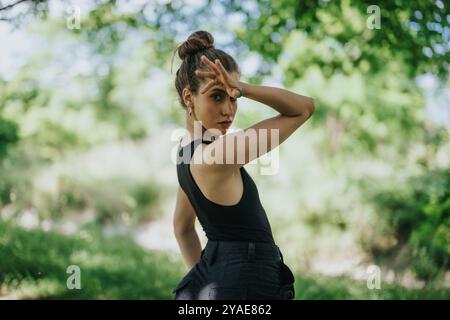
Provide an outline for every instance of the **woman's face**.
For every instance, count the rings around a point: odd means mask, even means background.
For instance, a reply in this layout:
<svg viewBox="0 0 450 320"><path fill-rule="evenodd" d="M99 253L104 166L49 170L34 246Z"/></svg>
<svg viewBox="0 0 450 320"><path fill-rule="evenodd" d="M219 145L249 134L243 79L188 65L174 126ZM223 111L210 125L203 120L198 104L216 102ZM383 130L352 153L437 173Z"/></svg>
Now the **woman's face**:
<svg viewBox="0 0 450 320"><path fill-rule="evenodd" d="M234 119L237 109L237 100L230 97L226 92L224 87L220 85L214 86L204 93L200 93L203 88L209 83L210 79L207 79L201 83L197 93L193 95L193 102L194 106L193 111L198 121L202 122L203 127L210 129L214 128L220 130L221 134L224 135ZM239 81L240 77L237 72L231 72L230 76Z"/></svg>

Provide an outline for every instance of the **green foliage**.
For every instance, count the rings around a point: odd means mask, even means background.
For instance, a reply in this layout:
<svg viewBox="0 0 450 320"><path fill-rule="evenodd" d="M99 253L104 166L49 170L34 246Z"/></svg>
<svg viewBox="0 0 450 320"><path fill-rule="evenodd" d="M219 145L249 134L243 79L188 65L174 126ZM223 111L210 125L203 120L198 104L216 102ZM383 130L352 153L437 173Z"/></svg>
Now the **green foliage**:
<svg viewBox="0 0 450 320"><path fill-rule="evenodd" d="M0 160L5 156L7 152L7 148L13 145L19 141L18 128L17 124L11 121L3 119L0 116Z"/></svg>
<svg viewBox="0 0 450 320"><path fill-rule="evenodd" d="M381 17L381 29L370 29L366 27L366 22L372 12L368 13L368 9L373 3L369 1L354 1L350 0L330 1L315 0L311 1L299 1L285 0L274 3L270 1L258 1L258 16L252 11L240 8L239 4L231 4L227 6L231 12L239 8L246 15L248 28L242 28L238 33L240 40L247 44L250 50L259 52L270 61L277 61L282 52L283 40L287 38L293 30L302 30L312 39L329 43L327 50L313 56L302 56L301 64L306 61L316 63L326 70L328 75L338 72L348 73L355 69L369 69L373 74L383 68L385 62L395 58L407 64L409 77L429 71L446 78L449 70L448 60L449 52L445 48L447 40L445 23L449 14L448 3L432 1L416 1L412 4L405 0L385 2L378 4ZM423 48L428 48L432 53L431 58L425 55ZM304 46L308 43L302 42L298 46ZM335 54L341 50L343 54Z"/></svg>
<svg viewBox="0 0 450 320"><path fill-rule="evenodd" d="M15 184L13 180L7 178L2 175L0 180L0 207L2 207L11 202L11 192L13 189Z"/></svg>
<svg viewBox="0 0 450 320"><path fill-rule="evenodd" d="M372 199L382 214L381 218L386 219L386 223L390 226L390 231L397 240L396 244L383 252L377 252L378 256L388 255L393 251L398 252L404 245L411 248L409 261L411 261L418 276L428 280L436 277L450 267L450 171L436 170L420 176L409 178L401 190L397 185L395 190L390 189L376 194Z"/></svg>
<svg viewBox="0 0 450 320"><path fill-rule="evenodd" d="M126 237L104 238L96 228L88 228L73 236L64 236L51 232L29 231L0 221L0 294L7 296L12 295L17 298L38 299L173 299L171 291L186 271L181 262L165 254L143 250ZM296 299L305 300L328 299L448 299L450 293L448 289L405 289L396 284L383 284L380 290L368 290L365 280L356 281L346 277L326 277L312 274L310 275L296 275ZM68 290L65 284L69 276L66 269L71 265L76 265L80 267L81 290Z"/></svg>
<svg viewBox="0 0 450 320"><path fill-rule="evenodd" d="M98 223L102 225L122 223L128 226L132 226L160 217L158 211L153 208L158 201L159 191L149 183L144 183L127 179L120 179L120 178L104 180L96 179L79 179L61 176L58 180L58 188L57 192L53 192L34 190L35 198L38 199L34 204L38 209L40 219L51 219L55 221L64 221L68 219L74 221L78 221L79 212L93 210L95 215L89 219L89 223Z"/></svg>
<svg viewBox="0 0 450 320"><path fill-rule="evenodd" d="M33 144L38 145L43 149L41 154L44 158L51 159L58 158L63 155L63 153L75 148L84 145L76 133L59 124L46 119L41 125L38 131L37 131L28 137L28 141Z"/></svg>
<svg viewBox="0 0 450 320"><path fill-rule="evenodd" d="M343 276L337 277L327 277L319 275L311 275L307 276L298 276L296 279L296 292L297 299L306 300L379 300L411 300L418 299L422 300L433 299L440 299L445 300L449 298L450 294L450 290L446 289L409 289L403 288L397 284L386 283L382 281L379 289L368 289L366 280L357 281Z"/></svg>
<svg viewBox="0 0 450 320"><path fill-rule="evenodd" d="M375 73L384 66L385 60L398 59L408 65L408 73L411 77L426 72L432 72L444 78L448 76L449 67L448 62L449 52L446 48L448 39L448 27L446 23L450 14L448 4L443 1L422 0L412 3L406 0L389 1L378 4L380 19L380 29L371 29L366 26L374 12L368 9L374 4L370 1L349 0L329 1L318 0L306 1L283 0L274 2L265 0L244 3L237 1L210 0L203 6L195 6L187 10L180 10L184 3L170 1L164 4L151 3L153 14L149 17L146 12L150 3L145 3L133 13L116 13L117 4L115 0L96 2L95 7L83 21L84 27L80 30L74 30L95 46L98 53L107 54L114 52L126 33L127 28L136 29L143 28L152 33L151 42L160 44L155 48L160 59L158 65L173 50L175 43L172 35L178 33L181 27L186 30L202 29L204 21L211 16L213 7L222 6L226 13L237 13L244 18L245 27L231 26L236 29L239 48L259 52L266 61L257 72L258 79L270 73L271 65L278 60L283 51L283 43L293 30L302 30L312 39L319 41L327 41L331 39L336 44L335 48L346 49L343 55L336 55L331 47L325 58L322 54L304 58L312 60L330 72L342 72L347 73L353 69L369 69ZM46 1L35 1L31 1L30 11L40 17L46 16ZM211 22L212 28L222 28L223 24L215 25ZM13 22L19 23L12 17Z"/></svg>
<svg viewBox="0 0 450 320"><path fill-rule="evenodd" d="M0 221L0 292L4 294L13 293L21 298L36 299L171 299L171 289L174 288L183 271L180 265L172 262L171 258L159 253L145 251L132 242L128 237L122 237L104 238L96 228L82 230L75 236L64 236L53 232L29 231L10 225ZM70 275L66 271L70 265L76 265L80 267L81 275L81 290L69 290L66 286L66 281Z"/></svg>

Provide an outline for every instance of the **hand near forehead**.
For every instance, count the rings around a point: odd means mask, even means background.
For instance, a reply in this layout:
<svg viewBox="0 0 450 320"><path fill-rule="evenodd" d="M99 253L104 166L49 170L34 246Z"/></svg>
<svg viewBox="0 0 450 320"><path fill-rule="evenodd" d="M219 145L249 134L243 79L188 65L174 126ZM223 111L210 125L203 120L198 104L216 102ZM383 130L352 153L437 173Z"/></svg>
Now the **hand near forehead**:
<svg viewBox="0 0 450 320"><path fill-rule="evenodd" d="M237 98L240 94L239 87L240 89L239 81L233 79L227 71L223 66L219 59L216 59L214 63L207 58L204 54L201 58L202 61L210 71L202 71L197 69L195 72L196 75L200 77L212 79L211 81L207 83L205 87L199 93L203 94L212 87L216 85L220 85L224 87L228 95L233 98Z"/></svg>

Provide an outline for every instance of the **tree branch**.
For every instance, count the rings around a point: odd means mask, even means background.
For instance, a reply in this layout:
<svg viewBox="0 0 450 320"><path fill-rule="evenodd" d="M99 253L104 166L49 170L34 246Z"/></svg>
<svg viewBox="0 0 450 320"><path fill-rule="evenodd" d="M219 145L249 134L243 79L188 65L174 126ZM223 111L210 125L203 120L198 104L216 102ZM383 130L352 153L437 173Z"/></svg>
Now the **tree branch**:
<svg viewBox="0 0 450 320"><path fill-rule="evenodd" d="M9 5L3 6L5 7L0 7L0 11L6 10L11 8L23 2L27 1L29 0L20 0L16 2Z"/></svg>

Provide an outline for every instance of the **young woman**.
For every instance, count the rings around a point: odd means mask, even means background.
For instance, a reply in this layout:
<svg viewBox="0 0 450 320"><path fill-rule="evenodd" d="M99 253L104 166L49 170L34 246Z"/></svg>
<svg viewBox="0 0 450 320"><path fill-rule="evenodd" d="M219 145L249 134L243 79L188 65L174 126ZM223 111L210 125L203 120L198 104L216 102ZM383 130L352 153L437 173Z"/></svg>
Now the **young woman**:
<svg viewBox="0 0 450 320"><path fill-rule="evenodd" d="M211 34L205 31L197 31L176 49L182 63L176 74L175 84L182 107L186 110L186 127L190 135L183 138L178 148L177 174L179 185L173 223L174 232L183 257L190 271L183 277L173 291L175 299L293 299L295 295L294 286L294 277L289 267L285 264L279 247L275 244L270 225L260 199L256 185L243 166L268 152L284 141L312 115L315 109L313 99L278 88L248 84L240 81L240 70L234 59L223 51L214 47L214 40ZM263 120L246 129L226 134L236 114L238 98L243 96L265 104L279 112L277 116ZM194 227L196 216L205 232L208 242L203 250ZM195 126L201 129L200 136L194 133ZM242 143L232 143L238 139Z"/></svg>

